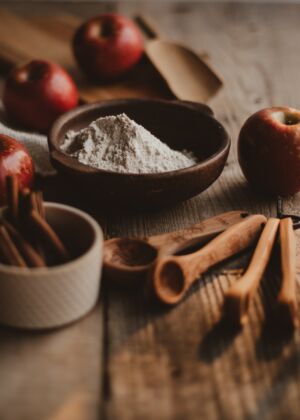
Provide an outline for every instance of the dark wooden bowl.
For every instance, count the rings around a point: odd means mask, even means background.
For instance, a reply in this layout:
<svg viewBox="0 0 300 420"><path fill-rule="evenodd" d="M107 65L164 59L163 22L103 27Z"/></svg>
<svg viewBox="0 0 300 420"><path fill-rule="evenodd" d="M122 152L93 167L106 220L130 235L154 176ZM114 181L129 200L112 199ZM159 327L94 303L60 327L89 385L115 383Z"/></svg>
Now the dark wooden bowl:
<svg viewBox="0 0 300 420"><path fill-rule="evenodd" d="M148 208L168 205L188 199L198 194L209 187L220 175L224 167L229 152L230 142L228 135L223 126L214 118L211 109L205 105L181 101L150 100L144 99L127 99L109 101L81 106L63 115L55 122L50 131L48 139L51 159L53 165L66 182L70 183L70 187L77 190L84 197L94 197L100 206L114 205L130 207ZM101 170L81 164L75 159L63 153L60 149L60 145L67 131L81 129L99 117L118 114L123 112L138 123L142 125L158 138L174 149L180 150L184 149L192 151L199 159L199 163L185 169L155 174L125 174Z"/></svg>

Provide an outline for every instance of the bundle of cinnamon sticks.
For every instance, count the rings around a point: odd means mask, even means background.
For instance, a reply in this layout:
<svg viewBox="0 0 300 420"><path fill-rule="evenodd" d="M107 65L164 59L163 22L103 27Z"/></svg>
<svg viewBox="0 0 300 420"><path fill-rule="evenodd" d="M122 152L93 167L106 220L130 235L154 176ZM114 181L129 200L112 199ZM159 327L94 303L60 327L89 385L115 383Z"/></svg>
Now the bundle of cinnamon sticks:
<svg viewBox="0 0 300 420"><path fill-rule="evenodd" d="M2 217L0 224L0 262L9 265L21 267L41 267L57 265L66 262L70 260L70 255L58 234L54 230L49 224L46 219L43 199L41 191L31 191L28 189L20 190L16 176L8 176L6 179L6 188L7 208Z"/></svg>

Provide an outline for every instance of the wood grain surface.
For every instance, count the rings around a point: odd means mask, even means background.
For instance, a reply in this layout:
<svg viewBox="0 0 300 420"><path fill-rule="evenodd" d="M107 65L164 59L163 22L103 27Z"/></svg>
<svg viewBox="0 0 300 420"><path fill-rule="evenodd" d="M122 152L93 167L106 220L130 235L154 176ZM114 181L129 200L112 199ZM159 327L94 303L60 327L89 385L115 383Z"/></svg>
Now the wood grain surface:
<svg viewBox="0 0 300 420"><path fill-rule="evenodd" d="M242 331L227 329L219 320L225 291L241 274L250 257L249 253L215 269L201 278L183 302L169 310L145 302L142 290L117 290L107 285L102 290L100 305L82 321L64 329L43 334L20 333L4 329L0 331L0 360L1 370L0 417L7 420L74 419L192 419L298 419L300 410L300 371L299 330L292 336L277 325L269 324L280 282L277 263L280 257L275 253L272 265L267 272L257 297L250 309L249 322ZM300 58L299 5L261 5L168 3L151 1L102 4L39 5L30 10L21 3L10 5L13 10L25 15L54 14L59 12L76 13L82 17L106 10L115 10L130 15L137 12L148 12L168 36L209 52L213 64L224 76L225 88L210 104L232 136L233 144L230 158L223 174L211 188L194 199L173 208L153 213L125 215L117 211L108 215L96 214L108 237L149 235L181 228L202 218L233 209L241 209L276 216L278 200L254 195L247 186L236 161L236 139L241 125L251 113L265 106L286 104L300 108L299 78ZM70 202L70 196L59 194L53 180L45 183L46 197ZM283 202L283 211L300 215L299 195Z"/></svg>

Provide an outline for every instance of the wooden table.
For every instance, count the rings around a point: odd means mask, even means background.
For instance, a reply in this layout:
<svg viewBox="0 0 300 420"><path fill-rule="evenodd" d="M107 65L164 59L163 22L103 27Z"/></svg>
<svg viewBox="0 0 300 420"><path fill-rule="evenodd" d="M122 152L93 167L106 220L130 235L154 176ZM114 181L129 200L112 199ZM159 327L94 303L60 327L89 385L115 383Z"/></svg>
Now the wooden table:
<svg viewBox="0 0 300 420"><path fill-rule="evenodd" d="M0 330L0 418L7 420L34 420L155 419L299 419L300 405L300 363L299 331L289 337L277 328L266 327L265 313L270 314L278 286L278 278L271 269L267 274L251 312L250 322L241 333L233 334L218 324L224 291L239 275L239 270L247 261L249 255L218 268L203 276L192 292L181 304L170 310L156 308L145 304L140 290L128 292L107 287L102 288L100 302L90 315L79 322L66 328L44 334L19 332L4 328ZM210 104L231 135L233 143L230 158L221 177L210 189L194 199L176 207L159 212L126 216L121 214L108 216L98 215L107 236L126 235L145 235L168 231L182 227L211 215L233 209L242 209L276 216L277 201L254 195L247 186L236 161L236 139L241 125L249 115L260 108L276 104L287 104L300 108L299 74L300 70L300 34L299 25L300 5L175 4L151 1L147 3L73 4L58 5L42 4L29 7L22 3L10 4L10 9L26 14L51 14L60 9L86 16L104 10L116 10L129 15L137 11L145 11L153 16L165 33L194 47L209 50L213 62L223 75L226 83L225 88ZM283 202L284 211L297 214L300 198L296 196Z"/></svg>

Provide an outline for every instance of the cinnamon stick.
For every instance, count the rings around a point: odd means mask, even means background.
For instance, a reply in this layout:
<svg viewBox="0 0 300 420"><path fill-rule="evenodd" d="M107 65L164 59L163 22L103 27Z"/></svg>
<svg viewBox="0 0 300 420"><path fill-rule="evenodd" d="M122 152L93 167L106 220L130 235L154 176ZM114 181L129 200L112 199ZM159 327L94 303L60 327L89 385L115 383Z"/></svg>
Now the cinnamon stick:
<svg viewBox="0 0 300 420"><path fill-rule="evenodd" d="M21 221L25 221L23 220L28 216L29 212L31 209L31 197L30 199L31 194L30 190L27 188L20 192L19 197L19 217Z"/></svg>
<svg viewBox="0 0 300 420"><path fill-rule="evenodd" d="M14 175L10 175L6 177L6 192L8 211L8 216L12 223L16 225L18 221L18 217L19 197L19 190L17 177Z"/></svg>
<svg viewBox="0 0 300 420"><path fill-rule="evenodd" d="M31 191L29 198L29 213L32 210L34 210L38 212L39 211L38 209L38 205L36 193L33 191Z"/></svg>
<svg viewBox="0 0 300 420"><path fill-rule="evenodd" d="M31 245L14 226L11 225L8 221L4 220L3 223L7 231L11 237L19 251L26 261L29 267L45 267L46 263L42 257Z"/></svg>
<svg viewBox="0 0 300 420"><path fill-rule="evenodd" d="M21 267L25 267L27 266L24 259L23 258L19 252L12 239L6 228L2 225L1 227L0 225L0 250L5 259L8 264Z"/></svg>
<svg viewBox="0 0 300 420"><path fill-rule="evenodd" d="M44 219L45 219L45 210L43 200L43 195L42 191L36 191L36 199L37 209L40 216Z"/></svg>
<svg viewBox="0 0 300 420"><path fill-rule="evenodd" d="M43 261L46 261L45 250L42 241L38 239L36 234L30 230L29 221L29 215L32 210L39 212L44 213L44 207L42 201L42 197L40 193L31 191L28 189L24 189L20 194L19 218L21 222L20 226L22 235L29 240L28 241L34 249L40 256Z"/></svg>
<svg viewBox="0 0 300 420"><path fill-rule="evenodd" d="M29 220L32 227L39 238L44 240L52 249L55 252L62 262L66 262L70 260L70 256L67 250L62 242L58 236L49 224L38 214L36 210L32 210L29 215Z"/></svg>

